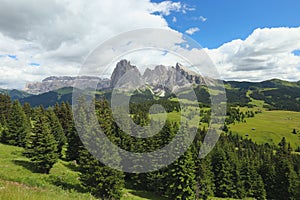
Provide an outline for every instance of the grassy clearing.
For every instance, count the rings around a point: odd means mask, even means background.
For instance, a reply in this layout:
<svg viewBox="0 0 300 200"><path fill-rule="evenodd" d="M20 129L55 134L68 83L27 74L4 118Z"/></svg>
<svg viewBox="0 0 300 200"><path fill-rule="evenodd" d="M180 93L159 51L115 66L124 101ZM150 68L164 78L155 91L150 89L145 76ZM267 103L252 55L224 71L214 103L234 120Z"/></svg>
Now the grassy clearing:
<svg viewBox="0 0 300 200"><path fill-rule="evenodd" d="M230 125L230 128L233 132L245 137L251 138L254 141L260 144L268 143L277 145L283 137L286 137L287 141L290 142L293 148L300 146L300 112L282 111L263 111L262 113L256 114L254 118L247 118L245 123L238 123ZM292 132L294 128L298 131L297 134L293 134Z"/></svg>
<svg viewBox="0 0 300 200"><path fill-rule="evenodd" d="M267 104L262 100L257 100L250 97L250 95L251 95L253 91L249 90L248 90L246 94L246 96L252 101L248 103L252 105L253 105L259 108L263 108L264 104L265 105Z"/></svg>

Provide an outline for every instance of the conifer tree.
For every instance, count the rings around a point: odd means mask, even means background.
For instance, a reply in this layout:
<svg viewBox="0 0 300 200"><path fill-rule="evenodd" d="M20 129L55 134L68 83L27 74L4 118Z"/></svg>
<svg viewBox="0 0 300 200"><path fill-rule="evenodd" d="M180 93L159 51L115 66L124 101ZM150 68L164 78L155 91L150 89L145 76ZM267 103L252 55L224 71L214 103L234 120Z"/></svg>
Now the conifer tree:
<svg viewBox="0 0 300 200"><path fill-rule="evenodd" d="M230 197L231 192L233 183L232 182L232 176L230 172L230 164L225 153L221 148L217 148L214 152L212 156L212 161L214 176L214 182L216 190L215 191L215 195L218 197Z"/></svg>
<svg viewBox="0 0 300 200"><path fill-rule="evenodd" d="M51 132L50 126L47 117L44 115L43 110L40 106L35 113L34 122L34 126L32 130L32 135L30 138L30 143L26 148L25 154L28 156L35 166L38 172L45 173L49 173L49 172L53 165L57 162L58 156L57 147L57 143L54 136Z"/></svg>
<svg viewBox="0 0 300 200"><path fill-rule="evenodd" d="M7 121L7 126L8 130L6 135L2 138L3 142L13 145L24 147L26 146L26 144L30 131L31 126L25 114L19 101L15 100L17 101L14 101Z"/></svg>
<svg viewBox="0 0 300 200"><path fill-rule="evenodd" d="M195 199L196 197L195 188L196 190L196 170L194 158L192 152L193 152L192 147L189 147L185 153L173 163L168 167L169 175L168 179L170 181L167 195L172 199L182 200L185 199ZM189 134L189 129L187 124L183 125L181 123L180 129L177 134L182 137L182 141L178 142L178 143L173 151L177 151L184 148L186 142L184 138L185 134ZM169 152L172 153L174 152Z"/></svg>
<svg viewBox="0 0 300 200"><path fill-rule="evenodd" d="M5 94L0 94L0 123L3 124L5 120L6 122L7 120L10 112L11 106L11 99L9 95Z"/></svg>
<svg viewBox="0 0 300 200"><path fill-rule="evenodd" d="M122 172L110 168L110 167L106 166L101 163L96 159L83 147L80 151L79 171L81 172L80 179L83 184L91 193L97 197L105 199L120 199L124 185L124 176Z"/></svg>
<svg viewBox="0 0 300 200"><path fill-rule="evenodd" d="M196 198L195 190L196 188L195 166L195 165L192 154L190 148L187 152L171 165L169 167L170 172L169 176L170 182L168 190L168 195L171 199L182 200L192 200Z"/></svg>
<svg viewBox="0 0 300 200"><path fill-rule="evenodd" d="M212 171L211 159L210 157L206 157L206 158L199 160L198 159L197 166L197 183L198 187L197 189L198 193L197 198L200 198L205 200L209 198L207 197L211 197L214 196L214 192L215 188L214 183L214 175Z"/></svg>
<svg viewBox="0 0 300 200"><path fill-rule="evenodd" d="M79 161L80 154L79 152L81 148L82 144L83 145L79 136L76 128L74 123L73 122L71 128L70 126L70 131L68 131L69 133L67 138L68 144L67 148L66 155L67 160L72 161L77 160L75 161Z"/></svg>
<svg viewBox="0 0 300 200"><path fill-rule="evenodd" d="M103 164L91 155L83 145L81 145L79 151L79 169L81 173L80 179L85 187L93 194L98 197L105 199L120 199L124 183L124 177L123 172L113 169ZM75 109L77 109L77 113L80 117L80 123L76 127L80 129L82 128L88 133L84 137L85 145L92 146L97 149L90 149L89 147L89 151L93 150L95 154L99 153L98 148L104 148L105 144L99 145L97 142L99 138L97 138L98 132L99 131L98 122L93 122L87 121L91 118L88 116L92 113L87 112L85 105L79 103L79 107ZM100 125L103 131L111 138L113 133L111 127L112 119L108 108L106 102L97 102L96 104L97 114L101 120ZM102 159L111 159L114 163L118 164L120 163L120 159L117 154L111 153L108 158L106 157ZM85 101L82 98L81 101Z"/></svg>
<svg viewBox="0 0 300 200"><path fill-rule="evenodd" d="M71 106L67 103L62 102L61 106L59 108L58 104L55 105L54 110L55 113L59 119L63 129L66 137L70 136L69 135L69 133L72 129L73 123L73 116L71 108Z"/></svg>
<svg viewBox="0 0 300 200"><path fill-rule="evenodd" d="M291 149L290 144L287 144L286 139L282 138L281 142L278 144L279 148L276 154L275 161L275 166L276 174L275 181L276 185L275 186L275 192L276 198L295 199L299 194L299 186L300 188L299 175L295 172L291 159Z"/></svg>
<svg viewBox="0 0 300 200"><path fill-rule="evenodd" d="M47 112L47 116L48 118L51 131L52 134L54 135L55 139L57 142L58 143L57 150L58 153L60 158L62 157L62 149L64 145L65 145L67 140L65 135L63 131L63 129L59 121L59 120L55 114L52 110L48 110Z"/></svg>
<svg viewBox="0 0 300 200"><path fill-rule="evenodd" d="M276 179L275 165L272 161L271 159L267 159L269 160L264 160L263 164L260 169L260 174L263 180L266 191L267 197L267 199L275 199L276 197L276 193L275 189Z"/></svg>
<svg viewBox="0 0 300 200"><path fill-rule="evenodd" d="M241 173L241 177L242 187L243 187L245 194L241 197L254 197L259 200L267 199L266 198L266 192L264 188L264 184L262 179L260 175L257 172L252 164L246 161L244 161L242 166Z"/></svg>
<svg viewBox="0 0 300 200"><path fill-rule="evenodd" d="M28 102L26 102L22 105L24 106L22 107L24 112L29 120L31 119L29 118L31 118L33 114L33 110Z"/></svg>

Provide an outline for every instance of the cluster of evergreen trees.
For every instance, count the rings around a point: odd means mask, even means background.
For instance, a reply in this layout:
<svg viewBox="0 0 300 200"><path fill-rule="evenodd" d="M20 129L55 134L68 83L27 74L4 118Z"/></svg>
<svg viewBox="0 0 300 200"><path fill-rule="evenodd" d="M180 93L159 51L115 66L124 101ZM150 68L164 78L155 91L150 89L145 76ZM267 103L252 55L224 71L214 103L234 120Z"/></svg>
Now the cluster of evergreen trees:
<svg viewBox="0 0 300 200"><path fill-rule="evenodd" d="M29 157L38 171L44 173L48 173L53 165L57 162L58 158L66 159L70 161L76 160L82 185L95 196L108 199L120 199L125 183L139 189L151 191L171 199L206 199L211 196L239 198L252 197L258 199L300 199L300 156L294 153L284 137L278 146L259 145L251 141L232 134L223 134L212 152L203 159L198 159L198 152L206 132L205 128L198 129L196 137L193 143L184 154L172 164L157 171L146 173L125 173L110 168L104 165L92 156L83 145L76 130L70 105L64 103L60 105L56 104L53 108L45 109L43 107L31 108L29 104L22 105L17 101L11 102L8 95L0 95L0 132L1 142L12 145L20 146L25 148L25 155ZM167 121L161 131L153 137L145 138L138 138L130 136L122 131L115 123L107 101L103 100L95 100L96 113L101 128L113 143L124 149L133 152L150 152L162 147L170 142L180 129L183 133L187 134L194 128L187 125L180 126L175 122ZM141 125L147 125L150 121L145 109L140 109L137 103L131 107L132 116L135 122ZM126 158L122 159L121 155L112 155L112 159L116 159L121 166L126 164ZM234 120L243 118L238 110L228 110L234 114ZM79 106L78 112L88 121L89 117ZM178 109L175 104L170 106L169 110ZM244 117L252 117L252 113L246 113ZM156 122L152 126L159 126L161 122ZM165 152L166 156L174 152ZM84 123L81 128L87 128Z"/></svg>

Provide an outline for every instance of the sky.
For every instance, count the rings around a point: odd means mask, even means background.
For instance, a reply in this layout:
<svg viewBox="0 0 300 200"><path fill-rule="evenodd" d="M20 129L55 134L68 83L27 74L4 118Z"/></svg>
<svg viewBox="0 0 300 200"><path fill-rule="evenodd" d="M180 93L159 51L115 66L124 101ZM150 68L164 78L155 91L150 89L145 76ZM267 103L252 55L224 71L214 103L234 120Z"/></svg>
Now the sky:
<svg viewBox="0 0 300 200"><path fill-rule="evenodd" d="M299 13L300 1L292 0L254 0L250 1L232 0L222 1L218 0L180 0L176 1L146 0L92 0L88 1L80 0L44 0L42 4L39 0L0 0L0 88L16 88L21 89L25 87L26 82L40 81L48 76L77 75L82 64L89 53L101 43L121 33L139 28L168 28L180 33L186 34L201 45L214 64L220 75L225 80L252 81L260 81L273 78L278 78L291 81L300 80L300 17Z"/></svg>

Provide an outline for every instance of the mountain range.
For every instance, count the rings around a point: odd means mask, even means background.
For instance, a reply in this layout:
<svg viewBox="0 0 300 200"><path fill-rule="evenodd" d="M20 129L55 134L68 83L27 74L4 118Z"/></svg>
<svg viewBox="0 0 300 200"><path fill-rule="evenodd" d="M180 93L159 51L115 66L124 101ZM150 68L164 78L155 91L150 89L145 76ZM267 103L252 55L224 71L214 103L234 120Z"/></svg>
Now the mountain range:
<svg viewBox="0 0 300 200"><path fill-rule="evenodd" d="M153 94L159 98L168 98L172 96L172 89L177 86L181 86L187 84L193 84L194 89L199 101L206 105L210 103L209 93L202 77L190 71L179 63L174 66L169 67L161 65L156 66L152 69L147 68L142 75L136 66L131 65L130 61L125 60L121 60L116 66L112 74L110 79L102 79L98 77L87 76L75 77L64 76L60 77L51 76L45 79L41 82L32 83L28 83L24 91L16 90L8 90L0 89L0 93L6 93L10 95L12 99L18 99L22 103L28 102L33 106L44 105L45 107L52 106L57 102L65 101L71 103L73 87L76 79L80 79L88 89L89 81L98 81L96 97L104 96L109 99L112 88L119 87L122 85L122 79L127 76L130 78L131 83L128 85L128 81L123 81L131 88L142 81L148 86L142 90L138 90L140 95L152 99L148 94ZM300 81L296 82L291 82L275 79L258 82L250 82L224 81L225 88L226 92L227 100L230 105L251 106L255 106L258 102L268 109L276 109L300 111ZM188 98L188 95L181 94L183 98Z"/></svg>
<svg viewBox="0 0 300 200"><path fill-rule="evenodd" d="M190 83L200 84L204 84L204 81L202 77L189 70L180 64L176 63L175 67L170 67L162 65L155 66L154 69L147 68L143 74L139 71L137 67L133 65L131 65L130 61L122 60L118 62L112 74L110 79L105 78L103 79L93 76L80 76L74 77L66 76L56 77L58 76L53 76L45 78L42 82L31 82L26 84L24 91L30 94L40 94L66 87L73 87L76 82L80 82L80 88L88 88L90 84L96 81L98 83L96 89L99 90L113 88L122 84L129 84L138 81L139 83L143 80L146 84L154 86L158 86L172 90L172 88L178 85L182 85ZM126 75L128 78L125 80Z"/></svg>

